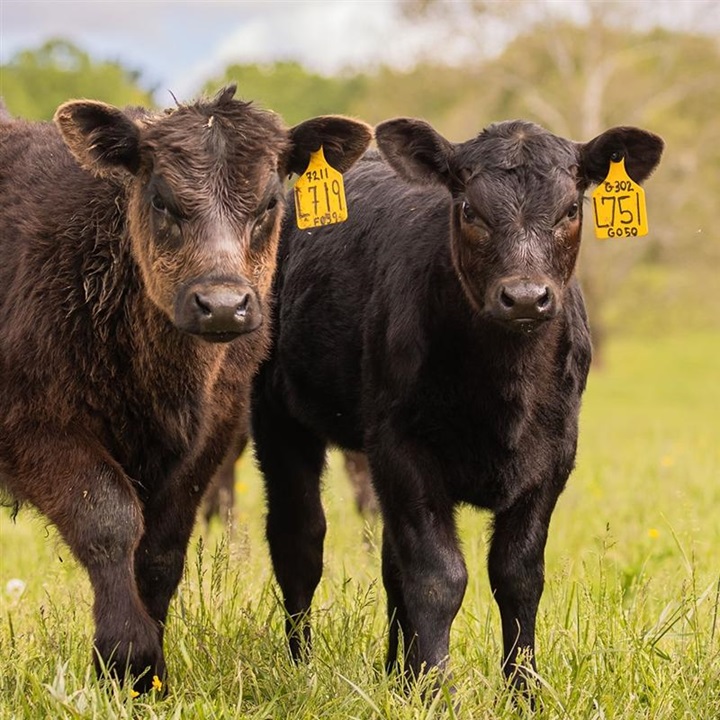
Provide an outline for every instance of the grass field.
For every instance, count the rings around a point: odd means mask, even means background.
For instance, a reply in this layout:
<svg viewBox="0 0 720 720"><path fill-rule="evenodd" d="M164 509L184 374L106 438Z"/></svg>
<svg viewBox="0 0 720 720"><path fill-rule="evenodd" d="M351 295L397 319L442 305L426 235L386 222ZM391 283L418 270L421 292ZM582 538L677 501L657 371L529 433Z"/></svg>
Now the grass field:
<svg viewBox="0 0 720 720"><path fill-rule="evenodd" d="M386 639L384 600L379 574L378 528L366 526L356 514L337 456L331 456L325 487L328 530L325 574L314 605L314 657L308 665L294 667L284 650L283 621L263 535L263 502L259 478L248 456L238 466L238 508L234 535L229 539L218 526L193 540L184 580L171 607L166 643L169 669L168 696L131 698L129 690L99 685L89 665L92 634L90 584L50 526L27 510L13 523L4 509L0 517L0 719L111 718L290 718L513 718L518 717L586 719L712 720L720 715L720 334L697 334L654 339L622 339L610 345L603 371L592 373L583 408L578 465L552 519L547 555L547 581L538 621L539 707L535 712L514 705L501 680L499 617L488 587L485 561L488 515L467 509L460 511L460 527L471 581L452 631L451 656L458 708L454 710L443 695L423 700L420 687L408 693L381 673Z"/></svg>

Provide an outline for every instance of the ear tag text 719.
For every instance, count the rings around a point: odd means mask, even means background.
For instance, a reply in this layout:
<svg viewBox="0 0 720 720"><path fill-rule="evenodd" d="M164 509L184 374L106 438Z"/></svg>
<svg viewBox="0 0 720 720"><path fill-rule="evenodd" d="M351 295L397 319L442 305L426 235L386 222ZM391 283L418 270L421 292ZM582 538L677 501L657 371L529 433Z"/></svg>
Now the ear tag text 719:
<svg viewBox="0 0 720 720"><path fill-rule="evenodd" d="M611 161L607 176L592 194L593 213L596 237L600 239L638 237L648 234L648 225L644 190L628 176L623 157L618 161Z"/></svg>
<svg viewBox="0 0 720 720"><path fill-rule="evenodd" d="M310 159L307 169L298 179L294 187L297 228L304 229L344 222L348 216L342 174L330 166L326 160L321 146L317 151L311 153Z"/></svg>

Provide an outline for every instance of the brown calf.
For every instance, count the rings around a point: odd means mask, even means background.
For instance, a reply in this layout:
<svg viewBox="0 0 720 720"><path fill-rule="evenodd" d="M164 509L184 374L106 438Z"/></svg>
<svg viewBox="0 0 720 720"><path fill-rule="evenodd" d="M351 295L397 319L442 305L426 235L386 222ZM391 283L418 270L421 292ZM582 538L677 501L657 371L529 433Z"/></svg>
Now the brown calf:
<svg viewBox="0 0 720 720"><path fill-rule="evenodd" d="M276 115L234 98L235 87L227 87L215 97L155 114L139 109L124 111L101 103L75 100L59 107L53 123L36 124L0 117L0 483L15 499L33 504L52 521L89 574L94 592L96 666L112 666L120 677L129 668L138 690L148 690L155 675L164 679L163 630L169 603L180 579L188 542L202 493L223 457L247 408L250 379L267 348L269 335L268 298L284 204L283 178L306 167L310 153L323 144L328 161L342 172L365 150L372 134L366 125L346 118L321 116L287 130Z"/></svg>

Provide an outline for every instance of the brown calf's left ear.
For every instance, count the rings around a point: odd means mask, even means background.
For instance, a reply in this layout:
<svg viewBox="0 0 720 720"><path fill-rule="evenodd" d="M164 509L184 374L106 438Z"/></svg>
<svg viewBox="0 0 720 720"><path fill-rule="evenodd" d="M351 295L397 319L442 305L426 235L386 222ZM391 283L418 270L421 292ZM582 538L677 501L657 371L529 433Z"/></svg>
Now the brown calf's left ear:
<svg viewBox="0 0 720 720"><path fill-rule="evenodd" d="M664 142L659 136L639 128L621 126L610 129L588 142L580 145L581 171L588 184L597 184L602 182L607 175L611 160L616 161L623 157L627 173L636 183L642 183L652 172L658 164L664 148Z"/></svg>
<svg viewBox="0 0 720 720"><path fill-rule="evenodd" d="M313 118L299 124L290 129L291 148L285 162L285 170L288 175L293 173L300 174L307 168L311 153L317 151L322 145L325 158L332 167L341 172L348 170L366 150L373 136L372 128L366 123L345 117L329 115Z"/></svg>
<svg viewBox="0 0 720 720"><path fill-rule="evenodd" d="M54 119L67 146L77 161L82 167L99 176L104 176L127 172L135 173L139 166L139 129L121 110L105 103L90 101L70 101L60 106L55 113Z"/></svg>

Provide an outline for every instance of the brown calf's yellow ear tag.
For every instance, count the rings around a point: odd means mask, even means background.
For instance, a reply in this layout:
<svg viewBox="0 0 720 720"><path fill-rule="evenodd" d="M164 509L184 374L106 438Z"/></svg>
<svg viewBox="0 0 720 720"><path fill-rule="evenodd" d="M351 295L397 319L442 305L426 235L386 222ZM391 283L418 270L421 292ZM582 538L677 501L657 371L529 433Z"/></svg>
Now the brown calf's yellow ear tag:
<svg viewBox="0 0 720 720"><path fill-rule="evenodd" d="M624 158L617 161L611 161L607 177L593 192L592 197L595 231L597 239L635 237L648 234L648 227L644 189L629 177L625 169Z"/></svg>
<svg viewBox="0 0 720 720"><path fill-rule="evenodd" d="M321 146L319 150L311 153L310 159L307 169L298 179L294 187L296 217L298 228L303 229L323 226L346 221L348 216L342 174L327 163Z"/></svg>

